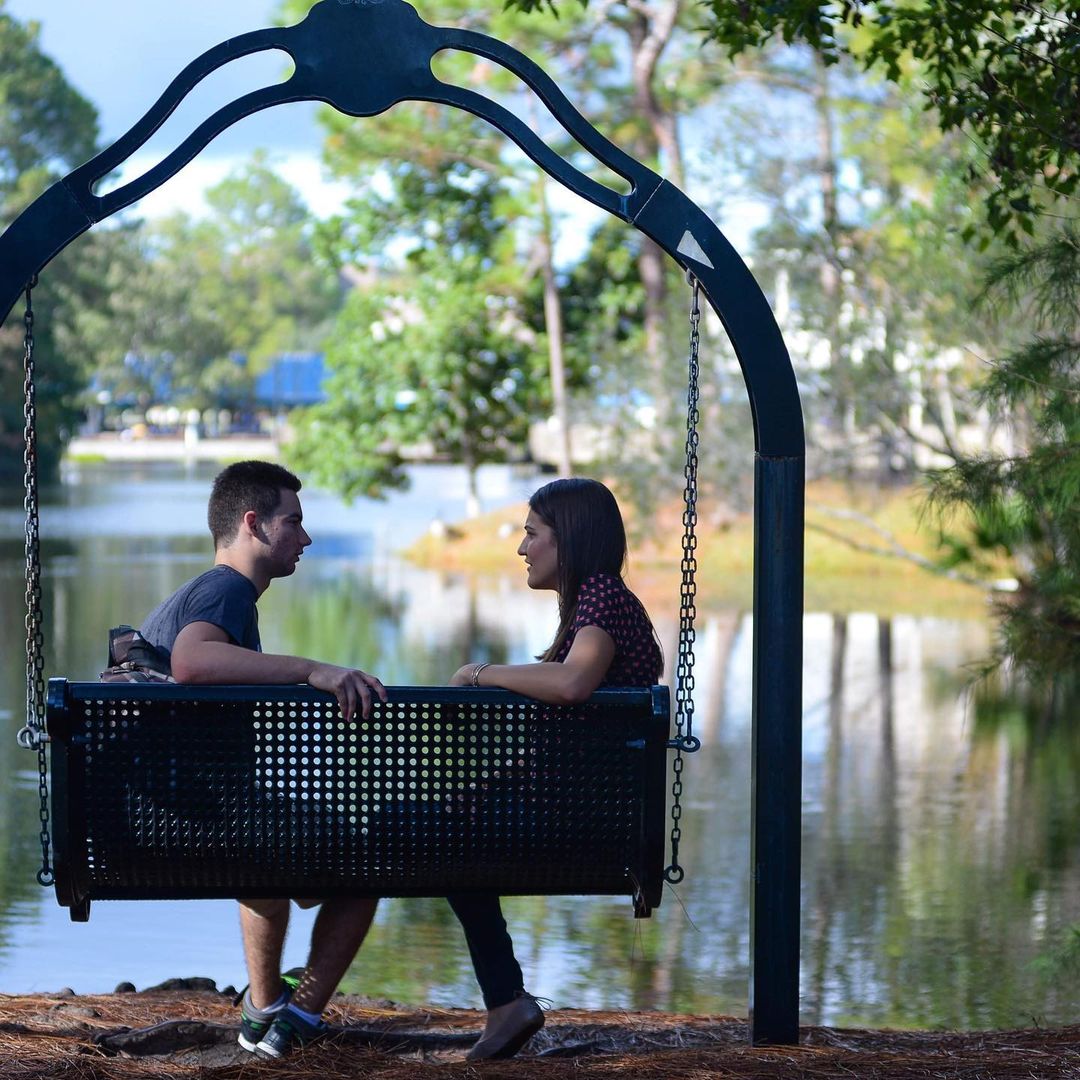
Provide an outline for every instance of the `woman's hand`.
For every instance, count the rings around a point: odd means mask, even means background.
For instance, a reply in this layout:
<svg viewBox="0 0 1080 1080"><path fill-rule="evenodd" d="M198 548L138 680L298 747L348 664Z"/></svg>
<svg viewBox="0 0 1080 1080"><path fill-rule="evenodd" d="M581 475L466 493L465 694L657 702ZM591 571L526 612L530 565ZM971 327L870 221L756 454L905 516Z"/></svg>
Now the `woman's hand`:
<svg viewBox="0 0 1080 1080"><path fill-rule="evenodd" d="M468 663L459 668L450 681L450 686L501 688L556 705L571 705L584 702L602 682L615 656L616 647L613 638L599 627L585 626L578 631L565 661L515 664ZM480 680L475 679L479 667L482 676Z"/></svg>
<svg viewBox="0 0 1080 1080"><path fill-rule="evenodd" d="M456 671L449 681L449 686L471 686L473 672L476 667L476 663L470 663L462 666Z"/></svg>

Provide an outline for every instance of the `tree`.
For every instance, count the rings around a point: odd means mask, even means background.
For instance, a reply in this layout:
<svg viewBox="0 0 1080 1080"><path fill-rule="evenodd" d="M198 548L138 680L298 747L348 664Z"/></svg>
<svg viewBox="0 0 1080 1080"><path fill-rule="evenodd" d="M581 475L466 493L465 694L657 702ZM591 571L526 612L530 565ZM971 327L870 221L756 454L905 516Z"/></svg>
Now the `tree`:
<svg viewBox="0 0 1080 1080"><path fill-rule="evenodd" d="M98 131L96 109L69 84L59 66L39 49L40 26L36 23L22 24L4 12L5 3L0 0L0 219L6 227L14 217L56 179L58 167L75 167L95 153Z"/></svg>
<svg viewBox="0 0 1080 1080"><path fill-rule="evenodd" d="M943 130L963 130L978 142L986 159L971 164L970 179L988 194L987 223L992 232L1007 234L1015 244L1018 231L1033 233L1032 216L1046 198L1070 197L1077 191L1080 121L1073 104L1080 96L1080 27L1075 3L1015 3L1010 0L973 0L963 3L933 4L903 0L846 0L839 4L817 0L788 0L780 5L766 0L746 0L735 5L719 0L707 0L712 19L705 32L733 54L761 46L774 37L808 43L830 64L847 54L867 67L879 67L896 82L915 61L927 86L926 104ZM973 238L979 230L972 224L967 233Z"/></svg>
<svg viewBox="0 0 1080 1080"><path fill-rule="evenodd" d="M874 451L886 476L906 476L933 451L947 454L962 425L975 417L966 395L977 363L968 345L986 354L987 326L971 311L986 258L964 243L959 232L970 215L970 188L963 178L971 153L969 142L923 123L917 91L907 81L896 87L857 70L849 59L827 68L807 49L775 45L741 63L731 91L722 98L727 122L710 149L718 159L737 162L739 188L768 212L767 222L753 234L750 252L759 282L773 296L802 385L815 468L850 473Z"/></svg>
<svg viewBox="0 0 1080 1080"><path fill-rule="evenodd" d="M352 293L333 331L327 351L329 400L300 416L298 437L291 454L299 466L321 483L349 497L380 494L385 488L405 485L402 451L420 444L465 463L469 475L470 503L477 505L476 470L483 462L515 456L525 443L529 418L536 412L541 364L537 335L523 321L519 282L515 281L514 238L503 215L499 185L488 176L460 163L429 169L403 163L392 173L393 191L385 199L372 194L363 213L357 208L351 220L354 254L384 268L382 283ZM382 256L391 235L410 243L403 272L390 274Z"/></svg>
<svg viewBox="0 0 1080 1080"><path fill-rule="evenodd" d="M352 120L331 109L323 112L322 120L328 131L325 156L335 174L359 184L374 177L388 163L412 162L429 171L441 165L465 164L499 182L505 196L517 196L517 213L511 213L508 201L504 198L505 211L522 238L529 237L530 252L523 269L524 280L539 274L544 289L543 330L548 349L552 407L560 428L558 455L560 472L569 475L573 470L569 441L570 419L566 387L574 382L574 373L566 371L562 325L562 301L558 288L554 263L557 226L547 202L546 175L529 162L508 153L506 139L487 124L465 114L428 103L412 103L379 118L377 122ZM515 111L521 111L522 94L516 81L496 65L448 52L437 57L439 77L486 90L505 101L516 99ZM511 14L484 14L495 26L484 27L501 37L518 38L524 35L549 45L564 38L567 27L550 18L542 28ZM434 22L468 26L477 22L477 9L457 0L445 0L438 9L425 8L425 17ZM288 0L283 8L290 17L301 17L311 6L311 0ZM534 129L540 128L535 107L529 113Z"/></svg>
<svg viewBox="0 0 1080 1080"><path fill-rule="evenodd" d="M61 175L94 154L98 134L96 110L69 84L58 66L40 50L38 24L22 24L6 13L0 0L0 230L7 228L19 213ZM76 257L69 255L58 258L35 294L39 318L35 332L38 390L39 460L45 478L54 473L66 433L79 415L74 401L83 376L78 354L61 350L61 341L70 339L73 313L83 304L89 283ZM22 322L16 309L0 333L0 479L12 479L22 474Z"/></svg>
<svg viewBox="0 0 1080 1080"><path fill-rule="evenodd" d="M1004 256L994 267L988 287L1010 300L1010 311L1025 307L1040 331L1036 337L994 364L980 391L987 406L1004 413L1012 430L1013 450L960 458L955 466L936 475L931 491L933 503L947 518L960 507L975 524L969 534L945 530L953 561L993 572L995 559L1006 558L1015 569L1019 590L1000 606L1003 639L1001 652L1052 692L1056 678L1071 671L1074 684L1080 669L1080 377L1080 231L1070 226L1030 249Z"/></svg>
<svg viewBox="0 0 1080 1080"><path fill-rule="evenodd" d="M258 156L205 194L210 213L200 220L181 213L138 230L107 231L108 262L101 270L102 292L112 296L113 314L104 317L95 305L85 310L78 323L84 345L94 358L98 386L117 395L134 390L148 400L164 392L199 409L226 404L237 406L249 403L253 377L276 353L308 347L320 339L342 296L333 267L315 256L313 221L299 194L277 175L266 156Z"/></svg>
<svg viewBox="0 0 1080 1080"><path fill-rule="evenodd" d="M568 37L561 52L560 82L573 87L578 101L590 103L590 118L617 145L682 188L688 185L679 121L713 97L725 74L724 66L710 62L693 31L696 19L692 6L683 0L628 0L613 2L598 4L596 16L576 15L581 29ZM646 361L644 387L651 396L655 420L648 457L655 473L670 474L679 441L676 400L672 393L670 373L675 363L668 341L674 308L682 307L671 295L678 272L659 245L643 236L633 241L643 293L641 349ZM535 14L556 5L532 0L509 0L507 7ZM559 14L569 17L565 4Z"/></svg>
<svg viewBox="0 0 1080 1080"><path fill-rule="evenodd" d="M693 14L685 0L606 4L596 16L574 5L556 17L533 6L532 11L482 11L456 0L424 8L424 18L434 23L474 26L482 20L482 29L535 55L544 52L544 65L564 90L612 140L682 185L684 169L676 116L706 99L717 81L692 32ZM512 151L504 137L475 119L433 104L409 103L374 121L356 121L327 110L322 117L327 129L326 158L337 175L359 181L388 162L409 161L430 169L438 162L463 162L492 176L520 202L515 226L530 244L520 270L525 279L537 274L544 284L543 328L549 345L553 405L567 398L559 382L560 359L575 352L560 333L566 297L560 286L566 275L555 265L556 229L553 215L545 212L545 180L528 161ZM637 345L646 354L642 385L660 419L651 432L638 430L663 446L642 448L655 469L678 440L670 383L672 356L667 343L671 284L678 272L653 242L638 238L631 241L645 293L641 312L645 333ZM542 138L585 170L616 187L620 182L582 151L499 65L450 51L437 57L436 70L441 78L480 89L530 120ZM291 18L304 14L311 0L290 0L282 6ZM566 385L572 390L576 372L566 370ZM623 356L624 374L634 358Z"/></svg>

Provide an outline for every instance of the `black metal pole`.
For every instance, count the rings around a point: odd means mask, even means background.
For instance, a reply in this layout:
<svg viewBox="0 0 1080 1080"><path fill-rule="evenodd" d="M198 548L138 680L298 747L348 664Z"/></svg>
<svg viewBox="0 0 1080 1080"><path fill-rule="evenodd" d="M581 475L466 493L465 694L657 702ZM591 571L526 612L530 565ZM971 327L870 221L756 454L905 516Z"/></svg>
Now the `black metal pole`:
<svg viewBox="0 0 1080 1080"><path fill-rule="evenodd" d="M753 1045L798 1043L800 906L803 557L804 457L757 457L755 463L755 573L754 577L751 880L751 951L750 1016Z"/></svg>

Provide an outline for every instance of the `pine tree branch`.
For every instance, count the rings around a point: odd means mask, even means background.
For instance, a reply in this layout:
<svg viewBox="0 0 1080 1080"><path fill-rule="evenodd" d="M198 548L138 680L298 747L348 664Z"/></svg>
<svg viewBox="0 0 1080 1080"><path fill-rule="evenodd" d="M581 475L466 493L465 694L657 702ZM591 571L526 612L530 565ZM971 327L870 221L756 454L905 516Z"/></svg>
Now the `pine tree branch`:
<svg viewBox="0 0 1080 1080"><path fill-rule="evenodd" d="M903 546L892 533L867 516L851 509L829 507L809 503L806 509L841 520L855 522L869 529L883 539L885 546L866 543L821 523L807 520L805 528L815 531L862 553L908 561L939 576L978 588L987 592L995 591L995 584L954 569L941 566L930 559Z"/></svg>
<svg viewBox="0 0 1080 1080"><path fill-rule="evenodd" d="M952 458L955 462L960 457L938 424L936 426L945 444L944 446L920 433L908 425L896 420L883 412L879 412L879 421L892 434L901 433L913 442L943 456Z"/></svg>

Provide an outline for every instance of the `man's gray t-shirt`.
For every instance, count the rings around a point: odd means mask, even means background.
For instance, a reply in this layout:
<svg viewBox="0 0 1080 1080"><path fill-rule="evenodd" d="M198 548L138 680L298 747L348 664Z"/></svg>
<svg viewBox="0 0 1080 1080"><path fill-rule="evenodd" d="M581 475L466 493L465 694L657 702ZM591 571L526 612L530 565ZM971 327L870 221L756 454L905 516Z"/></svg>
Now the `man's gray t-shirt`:
<svg viewBox="0 0 1080 1080"><path fill-rule="evenodd" d="M140 629L143 638L170 656L177 636L184 627L194 622L208 622L225 631L233 644L261 652L257 607L258 594L253 583L241 573L225 565L218 565L188 582L154 609L145 619Z"/></svg>

